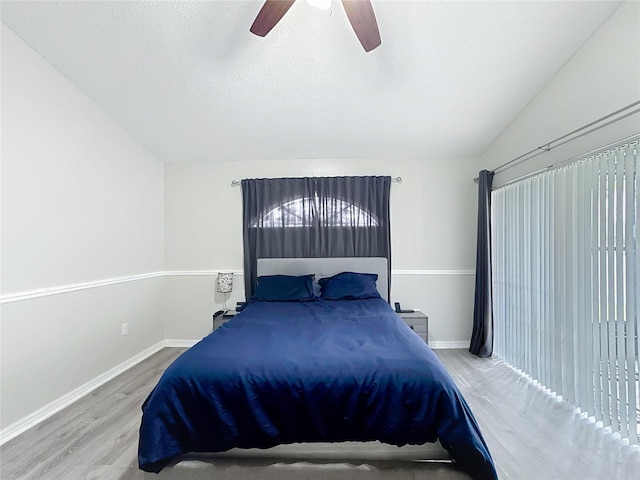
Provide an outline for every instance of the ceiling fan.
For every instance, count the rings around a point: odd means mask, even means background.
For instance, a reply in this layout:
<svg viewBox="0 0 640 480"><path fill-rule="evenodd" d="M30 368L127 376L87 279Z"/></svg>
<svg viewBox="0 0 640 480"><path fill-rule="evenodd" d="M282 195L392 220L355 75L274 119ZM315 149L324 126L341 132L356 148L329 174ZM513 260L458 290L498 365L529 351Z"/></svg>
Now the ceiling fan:
<svg viewBox="0 0 640 480"><path fill-rule="evenodd" d="M365 51L368 52L378 47L381 43L380 35L374 12L370 0L341 0L348 18L357 36ZM263 37L267 35L286 13L293 4L295 0L266 0L249 30L256 35Z"/></svg>

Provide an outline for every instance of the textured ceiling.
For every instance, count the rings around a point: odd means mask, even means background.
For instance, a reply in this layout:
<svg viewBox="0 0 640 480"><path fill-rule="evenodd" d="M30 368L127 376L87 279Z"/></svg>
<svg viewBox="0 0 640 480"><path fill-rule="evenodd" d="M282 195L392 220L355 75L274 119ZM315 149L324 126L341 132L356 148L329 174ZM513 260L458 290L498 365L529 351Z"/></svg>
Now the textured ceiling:
<svg viewBox="0 0 640 480"><path fill-rule="evenodd" d="M524 1L396 1L372 0L383 44L368 54L364 52L348 22L343 6L335 0L330 11L316 9L303 0L297 0L281 22L263 39L248 31L263 1L144 2L100 1L70 2L1 1L2 21L164 162L260 159L359 158L439 158L480 155L620 4L616 1Z"/></svg>

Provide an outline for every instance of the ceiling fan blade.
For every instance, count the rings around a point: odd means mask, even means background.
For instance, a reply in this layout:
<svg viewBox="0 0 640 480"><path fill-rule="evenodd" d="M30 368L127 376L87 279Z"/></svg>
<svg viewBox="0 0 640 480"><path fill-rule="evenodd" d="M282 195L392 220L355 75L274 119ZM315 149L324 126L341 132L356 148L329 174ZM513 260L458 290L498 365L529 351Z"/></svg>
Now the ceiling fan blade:
<svg viewBox="0 0 640 480"><path fill-rule="evenodd" d="M370 0L341 0L348 18L357 36L366 52L373 50L381 44L380 34L374 12Z"/></svg>
<svg viewBox="0 0 640 480"><path fill-rule="evenodd" d="M253 23L250 29L250 31L256 35L263 37L267 35L271 30L281 19L286 13L294 2L296 0L266 0Z"/></svg>

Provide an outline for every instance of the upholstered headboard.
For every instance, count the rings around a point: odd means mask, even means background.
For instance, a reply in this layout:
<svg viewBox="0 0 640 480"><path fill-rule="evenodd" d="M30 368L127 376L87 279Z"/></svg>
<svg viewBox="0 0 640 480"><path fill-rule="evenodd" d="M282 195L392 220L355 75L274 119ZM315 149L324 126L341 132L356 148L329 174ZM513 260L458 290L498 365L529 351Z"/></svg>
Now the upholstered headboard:
<svg viewBox="0 0 640 480"><path fill-rule="evenodd" d="M388 275L387 259L383 257L342 257L338 258L257 258L257 276L274 275L296 275L315 274L317 279L330 276L347 271L362 273L374 273L378 275L376 286L382 298L388 301L389 282Z"/></svg>

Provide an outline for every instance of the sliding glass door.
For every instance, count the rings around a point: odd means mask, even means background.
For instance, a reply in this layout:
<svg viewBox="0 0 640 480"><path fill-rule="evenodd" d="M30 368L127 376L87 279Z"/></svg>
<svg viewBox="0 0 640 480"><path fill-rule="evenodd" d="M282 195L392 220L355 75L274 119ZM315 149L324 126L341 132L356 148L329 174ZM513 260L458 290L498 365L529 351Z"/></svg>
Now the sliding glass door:
<svg viewBox="0 0 640 480"><path fill-rule="evenodd" d="M640 393L638 360L640 296L639 201L638 141L634 140L548 172L496 189L492 194L492 240L494 311L494 353L553 392L576 405L582 413L633 443L638 443Z"/></svg>

